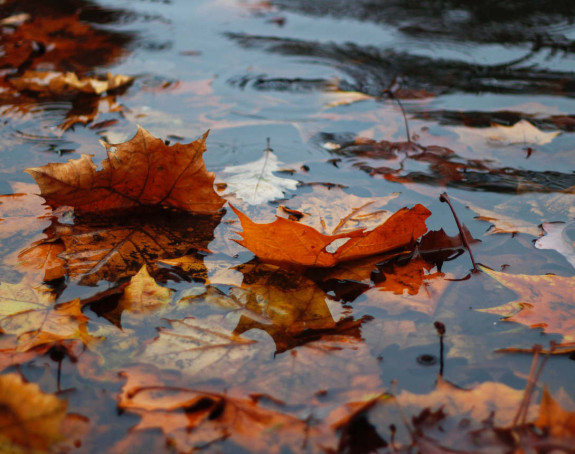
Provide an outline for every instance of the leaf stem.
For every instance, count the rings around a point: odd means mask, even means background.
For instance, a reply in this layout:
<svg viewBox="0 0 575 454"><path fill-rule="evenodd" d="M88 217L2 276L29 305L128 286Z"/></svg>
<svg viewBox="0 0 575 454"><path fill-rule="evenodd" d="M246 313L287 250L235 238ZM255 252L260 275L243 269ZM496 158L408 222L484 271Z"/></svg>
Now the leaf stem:
<svg viewBox="0 0 575 454"><path fill-rule="evenodd" d="M448 204L451 210L459 230L460 237L464 245L468 251L473 265L473 272L478 272L480 271L475 261L468 241L462 229L461 224L452 204L447 193L445 191L440 195L439 200Z"/></svg>

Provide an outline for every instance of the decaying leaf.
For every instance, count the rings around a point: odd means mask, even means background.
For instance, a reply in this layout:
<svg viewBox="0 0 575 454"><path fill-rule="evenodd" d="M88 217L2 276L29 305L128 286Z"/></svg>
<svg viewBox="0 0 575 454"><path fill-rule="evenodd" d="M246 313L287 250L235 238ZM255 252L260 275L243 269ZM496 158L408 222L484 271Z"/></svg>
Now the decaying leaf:
<svg viewBox="0 0 575 454"><path fill-rule="evenodd" d="M172 291L167 288L159 286L153 278L149 274L145 264L136 275L131 278L130 282L124 290L118 304L122 311L127 311L138 314L142 314L157 309L170 303L172 298Z"/></svg>
<svg viewBox="0 0 575 454"><path fill-rule="evenodd" d="M575 342L575 277L565 277L553 275L525 275L519 274L515 275L491 270L481 266L482 271L495 279L504 286L516 292L519 296L517 300L495 307L480 311L501 315L505 321L521 323L532 328L542 328L544 332L561 334L566 342Z"/></svg>
<svg viewBox="0 0 575 454"><path fill-rule="evenodd" d="M550 142L562 132L556 131L547 133L540 130L527 120L522 120L511 126L496 125L489 128L485 128L474 130L473 133L483 136L489 144L494 145L530 144L537 145L544 145ZM465 133L467 136L471 133L468 127Z"/></svg>
<svg viewBox="0 0 575 454"><path fill-rule="evenodd" d="M12 373L0 376L0 432L0 451L8 453L32 453L48 452L49 448L62 439L62 424L65 419L67 406L66 402L53 395L42 392L36 383L25 383L19 374Z"/></svg>
<svg viewBox="0 0 575 454"><path fill-rule="evenodd" d="M467 207L479 215L474 218L478 220L490 222L493 226L488 230L487 234L506 233L510 233L514 234L519 233L524 233L529 235L538 236L540 231L536 224L513 218L502 214L467 203Z"/></svg>
<svg viewBox="0 0 575 454"><path fill-rule="evenodd" d="M284 197L284 192L297 189L298 181L287 178L282 178L275 176L273 172L280 170L281 163L271 149L267 148L264 152L263 156L256 161L236 166L228 166L224 168L223 172L232 176L225 177L226 189L226 193L232 194L252 205L259 205L277 199Z"/></svg>
<svg viewBox="0 0 575 454"><path fill-rule="evenodd" d="M565 257L570 264L575 267L575 221L571 221L567 223L563 222L546 222L541 225L545 233L546 234L535 241L535 247L539 249L551 249L555 250Z"/></svg>
<svg viewBox="0 0 575 454"><path fill-rule="evenodd" d="M398 197L400 193L394 193L385 197L362 198L345 192L340 188L327 188L323 186L314 187L314 192L305 196L297 196L289 201L289 210L283 209L278 209L278 217L293 218L292 210L297 210L302 216L298 215L300 223L307 225L326 235L330 235L347 232L358 229L373 229L390 217L392 213L382 208L389 202Z"/></svg>
<svg viewBox="0 0 575 454"><path fill-rule="evenodd" d="M361 258L407 247L426 232L425 219L432 213L419 204L410 209L404 208L399 210L382 224L369 232L358 230L347 233L328 236L300 223L280 218L269 224L256 224L238 210L231 207L240 219L243 230L240 234L243 238L237 242L251 251L263 261L278 262L307 266L330 267L339 262ZM331 245L336 250L332 253L327 249ZM337 240L345 240L338 244L332 245Z"/></svg>
<svg viewBox="0 0 575 454"><path fill-rule="evenodd" d="M179 144L168 146L162 140L155 138L140 127L135 136L129 141L114 145L106 144L108 158L102 162L102 170L97 170L89 155L83 155L79 160L71 160L66 163L53 163L40 167L27 169L39 185L42 195L50 206L72 206L77 214L109 212L133 208L150 207L169 207L191 212L211 214L218 212L225 202L213 189L214 173L207 172L202 155L206 148L205 143L207 133L201 138L187 145Z"/></svg>
<svg viewBox="0 0 575 454"><path fill-rule="evenodd" d="M24 282L18 284L0 283L0 327L3 332L18 336L16 352L24 352L41 345L50 344L65 340L79 340L87 344L96 340L88 333L86 325L88 318L81 313L81 304L79 299L63 303L55 304L55 296L49 288L42 286L33 288Z"/></svg>
<svg viewBox="0 0 575 454"><path fill-rule="evenodd" d="M107 91L113 90L126 85L132 82L134 78L123 75L113 75L108 72L105 78L99 78L87 77L79 78L75 73L71 72L62 73L50 71L44 72L29 70L19 77L10 79L10 83L19 90L27 90L39 92L64 93L77 91L85 93L99 95Z"/></svg>
<svg viewBox="0 0 575 454"><path fill-rule="evenodd" d="M239 371L243 369L248 361L258 353L259 347L255 341L234 334L215 320L187 318L183 320L169 320L171 328L158 328L159 336L147 345L138 359L143 362L152 364L163 368L180 370L189 375L207 379L211 377L223 377L235 374L239 376Z"/></svg>
<svg viewBox="0 0 575 454"><path fill-rule="evenodd" d="M139 369L122 374L128 379L120 395L118 404L121 409L140 415L143 419L132 429L137 431L160 429L172 445L180 452L191 452L208 445L216 447L218 441L230 439L237 448L242 447L250 452L271 453L279 453L288 448L298 449L305 445L307 438L313 439L317 434L317 430L308 426L306 422L280 412L262 408L255 399L237 398L229 395L205 392L183 387L167 386L158 379L157 374Z"/></svg>

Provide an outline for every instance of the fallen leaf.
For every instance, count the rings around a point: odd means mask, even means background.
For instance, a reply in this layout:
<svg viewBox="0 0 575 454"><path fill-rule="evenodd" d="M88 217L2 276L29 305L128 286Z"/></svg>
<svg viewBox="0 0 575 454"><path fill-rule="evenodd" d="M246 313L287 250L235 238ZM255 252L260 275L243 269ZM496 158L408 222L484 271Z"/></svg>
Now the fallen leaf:
<svg viewBox="0 0 575 454"><path fill-rule="evenodd" d="M51 344L65 340L80 340L87 345L97 340L87 332L88 318L82 314L80 299L57 304L49 304L35 303L35 307L23 311L23 307L30 307L33 303L26 301L18 308L20 301L14 299L12 306L17 306L0 320L0 327L5 333L18 335L18 352L24 352L41 345Z"/></svg>
<svg viewBox="0 0 575 454"><path fill-rule="evenodd" d="M370 256L409 246L426 231L425 220L431 213L419 203L410 209L402 208L374 230L367 232L359 230L337 235L324 235L312 228L293 221L280 218L269 224L257 224L232 206L233 211L239 216L243 230L240 234L243 238L237 242L251 251L263 261L287 263L306 266L330 267L339 262ZM334 252L329 252L328 248L335 240L348 239L341 245L337 245Z"/></svg>
<svg viewBox="0 0 575 454"><path fill-rule="evenodd" d="M123 75L113 75L108 72L105 78L99 78L89 77L79 78L74 72L65 72L65 73L50 71L44 72L29 70L19 77L10 79L9 82L17 89L21 91L26 90L41 92L47 91L55 94L59 94L77 91L85 93L99 95L107 91L113 90L131 83L134 79L131 77Z"/></svg>
<svg viewBox="0 0 575 454"><path fill-rule="evenodd" d="M399 196L398 192L385 197L362 198L345 192L340 188L328 188L320 186L314 188L313 193L302 197L297 196L289 201L289 209L299 211L302 215L298 222L309 226L324 234L329 235L347 232L358 229L370 229L376 227L390 217L392 213L382 208L388 203ZM290 217L290 212L280 209L277 214L281 217Z"/></svg>
<svg viewBox="0 0 575 454"><path fill-rule="evenodd" d="M53 395L42 392L36 383L25 383L19 374L12 373L0 376L0 407L2 411L0 415L0 448L3 452L26 453L48 452L50 447L62 439L62 425L65 420L67 406L66 402Z"/></svg>
<svg viewBox="0 0 575 454"><path fill-rule="evenodd" d="M575 268L575 221L571 221L567 223L563 222L546 222L541 225L545 233L543 236L536 240L534 244L537 249L551 249L555 250L565 257L570 264Z"/></svg>
<svg viewBox="0 0 575 454"><path fill-rule="evenodd" d="M27 282L34 284L58 279L65 276L66 272L64 268L65 261L58 256L65 251L63 243L59 241L51 241L41 240L32 244L23 250L18 252L16 258L7 257L7 263L12 265L21 272L25 274Z"/></svg>
<svg viewBox="0 0 575 454"><path fill-rule="evenodd" d="M246 363L258 353L260 349L257 342L234 334L215 320L187 318L182 320L168 320L172 328L158 328L159 334L157 338L147 344L142 354L138 357L139 361L167 369L175 369L206 380L211 377L218 378L228 377L233 374L239 382L240 371L245 374L244 370Z"/></svg>
<svg viewBox="0 0 575 454"><path fill-rule="evenodd" d="M435 263L440 272L444 261L453 260L464 252L465 247L460 234L452 236L447 235L442 227L441 229L428 232L421 238L418 250L424 260L430 263ZM469 245L479 242L481 240L474 239L466 226L462 224L462 231Z"/></svg>
<svg viewBox="0 0 575 454"><path fill-rule="evenodd" d="M282 178L275 176L273 172L279 171L281 163L271 149L267 148L264 152L263 156L256 161L236 166L228 166L224 168L223 172L232 176L225 178L226 186L226 194L232 194L252 205L258 205L284 197L284 193L289 190L296 190L299 181L286 178Z"/></svg>
<svg viewBox="0 0 575 454"><path fill-rule="evenodd" d="M158 285L148 272L145 264L136 275L132 277L129 283L126 287L119 301L118 305L121 310L137 314L143 314L149 311L152 311L169 304L172 299L172 290Z"/></svg>
<svg viewBox="0 0 575 454"><path fill-rule="evenodd" d="M114 145L106 144L108 158L102 162L102 170L97 170L89 155L83 155L79 160L70 160L66 163L53 163L40 167L27 169L39 185L42 195L48 204L54 207L67 206L73 207L76 214L110 212L139 207L169 207L191 212L211 214L220 210L225 201L213 190L214 174L207 172L202 155L206 149L205 144L207 133L201 138L187 145L179 144L168 146L161 140L154 137L140 127L135 136L129 141Z"/></svg>
<svg viewBox="0 0 575 454"><path fill-rule="evenodd" d="M519 274L515 275L491 270L481 266L482 271L498 281L502 285L512 290L520 296L517 300L495 307L487 309L483 309L479 311L501 315L504 321L517 322L535 328L542 328L544 332L562 334L566 343L575 341L575 303L574 299L575 293L575 277L565 277L553 275L527 275Z"/></svg>
<svg viewBox="0 0 575 454"><path fill-rule="evenodd" d="M255 399L236 398L227 394L211 393L184 387L168 386L161 382L156 374L139 370L133 370L122 374L127 380L119 397L118 408L140 415L142 419L132 430L139 431L153 429L161 429L171 445L181 452L191 452L208 445L218 447L217 442L229 439L238 450L242 447L250 452L279 453L286 449L297 449L305 445L307 438L313 439L317 434L317 429L294 417L261 407Z"/></svg>
<svg viewBox="0 0 575 454"><path fill-rule="evenodd" d="M476 129L471 132L474 134L478 134L484 137L489 144L503 146L515 144L523 144L544 145L549 143L562 132L556 131L547 133L540 130L527 120L522 120L511 126L497 125L487 128ZM470 128L465 128L468 136L470 132Z"/></svg>
<svg viewBox="0 0 575 454"><path fill-rule="evenodd" d="M505 215L473 205L469 203L463 202L466 203L467 207L478 214L475 218L477 220L490 222L493 226L488 230L487 234L506 233L510 233L514 234L519 233L524 233L529 235L538 236L540 232L538 227L535 224L518 219L515 219Z"/></svg>

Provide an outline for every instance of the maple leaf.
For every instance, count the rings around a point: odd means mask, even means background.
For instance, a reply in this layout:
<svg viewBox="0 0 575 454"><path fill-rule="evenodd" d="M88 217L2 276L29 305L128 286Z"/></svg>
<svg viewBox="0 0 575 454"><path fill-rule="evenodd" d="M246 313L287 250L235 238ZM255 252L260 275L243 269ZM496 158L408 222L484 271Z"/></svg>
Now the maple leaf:
<svg viewBox="0 0 575 454"><path fill-rule="evenodd" d="M52 71L44 72L29 70L17 78L13 78L8 81L19 90L27 90L41 92L45 91L59 94L74 91L99 95L107 91L116 89L131 83L134 78L123 75L113 75L108 72L105 78L89 78L91 77L80 78L73 72L60 73Z"/></svg>
<svg viewBox="0 0 575 454"><path fill-rule="evenodd" d="M303 197L296 197L289 201L289 209L284 208L278 210L278 216L285 217L293 220L294 214L299 222L314 228L320 232L327 235L341 233L363 228L368 229L375 228L393 214L382 208L389 202L398 197L400 193L394 193L385 197L363 198L345 192L340 188L327 188L323 186L314 187L314 192ZM296 209L299 213L292 213Z"/></svg>
<svg viewBox="0 0 575 454"><path fill-rule="evenodd" d="M4 452L45 452L62 438L62 425L65 420L67 404L54 395L42 392L37 384L25 383L19 374L12 373L0 376L0 407L2 411L0 415L0 449Z"/></svg>
<svg viewBox="0 0 575 454"><path fill-rule="evenodd" d="M208 216L195 216L185 213L175 213L166 210L152 215L130 216L96 219L90 218L72 225L55 222L50 231L50 237L47 241L59 240L64 244L64 251L57 256L64 261L64 266L68 277L85 285L93 285L102 280L116 282L122 278L134 276L145 263L151 270L155 269L157 260L178 257L193 250L206 250L208 244L213 238L213 233L220 220L220 215Z"/></svg>
<svg viewBox="0 0 575 454"><path fill-rule="evenodd" d="M469 128L465 128L465 140L468 141L470 134L477 134L483 137L492 145L498 145L502 146L516 144L525 144L544 145L550 142L562 132L558 131L546 133L540 130L527 120L521 120L512 126L496 125L489 128L483 128L471 131Z"/></svg>
<svg viewBox="0 0 575 454"><path fill-rule="evenodd" d="M207 132L201 138L189 144L166 145L163 141L154 137L140 127L134 137L126 142L114 145L106 144L108 158L102 161L102 170L97 170L89 155L83 155L79 160L70 160L66 163L53 163L40 167L27 169L39 185L42 195L52 207L67 206L73 207L76 214L109 212L133 208L150 207L169 207L191 212L210 214L218 212L225 202L213 189L214 174L207 172L202 155L206 148L205 143Z"/></svg>
<svg viewBox="0 0 575 454"><path fill-rule="evenodd" d="M235 241L250 250L263 261L278 262L307 266L330 267L339 262L370 256L409 246L426 231L425 219L432 213L418 203L411 209L403 208L395 213L381 225L368 232L360 230L330 236L322 234L314 229L296 222L280 218L269 224L256 224L244 214L232 206L233 211L239 216L243 230L240 234L244 239ZM338 239L348 239L345 243L338 246L335 252L329 252L326 248Z"/></svg>
<svg viewBox="0 0 575 454"><path fill-rule="evenodd" d="M498 281L502 285L512 290L520 296L517 300L495 307L481 310L479 311L501 315L504 321L517 322L535 328L542 328L544 332L562 334L566 342L575 342L575 306L574 302L575 288L575 277L565 277L554 275L525 275L519 274L515 275L491 270L481 266L482 271Z"/></svg>
<svg viewBox="0 0 575 454"><path fill-rule="evenodd" d="M575 229L575 221L571 221L567 223L563 222L544 222L541 226L545 233L545 235L536 240L534 244L537 249L551 249L555 250L565 257L570 264L575 267L575 243L574 239Z"/></svg>
<svg viewBox="0 0 575 454"><path fill-rule="evenodd" d="M239 398L224 394L205 392L182 386L167 385L159 379L157 373L140 368L121 374L128 379L119 397L118 408L140 415L143 419L131 430L135 431L159 429L165 434L171 445L175 445L179 452L190 452L207 445L213 445L219 441L230 439L236 447L243 447L251 452L278 453L289 447L296 448L302 446L307 438L312 438L317 435L317 429L308 426L306 422L295 417L260 407L256 399Z"/></svg>
<svg viewBox="0 0 575 454"><path fill-rule="evenodd" d="M159 336L152 342L148 343L139 358L140 361L169 369L178 369L203 378L228 376L235 373L238 380L240 372L248 360L256 355L260 349L255 341L238 336L228 330L219 323L213 320L188 318L181 320L168 320L172 328L158 328Z"/></svg>
<svg viewBox="0 0 575 454"><path fill-rule="evenodd" d="M469 203L464 202L468 206L466 207L479 214L474 218L478 220L490 222L492 226L487 232L488 234L505 233L524 233L529 235L538 236L539 234L539 228L535 224L518 219L486 209L477 206Z"/></svg>
<svg viewBox="0 0 575 454"><path fill-rule="evenodd" d="M236 166L226 166L222 172L232 175L226 178L226 193L230 193L252 205L262 204L283 197L286 190L296 190L299 181L286 178L279 178L272 173L279 170L281 162L269 147L264 152L263 156L256 161Z"/></svg>

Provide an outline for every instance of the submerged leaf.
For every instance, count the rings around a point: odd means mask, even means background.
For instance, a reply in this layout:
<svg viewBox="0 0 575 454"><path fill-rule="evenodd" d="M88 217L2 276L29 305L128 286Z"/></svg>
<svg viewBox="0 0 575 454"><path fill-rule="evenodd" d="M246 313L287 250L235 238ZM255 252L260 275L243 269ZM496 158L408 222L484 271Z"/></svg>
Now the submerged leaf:
<svg viewBox="0 0 575 454"><path fill-rule="evenodd" d="M553 275L525 275L519 274L515 275L494 271L481 266L482 271L498 281L502 285L512 290L520 296L517 300L495 307L480 311L496 314L503 316L505 321L516 322L535 328L542 328L545 332L562 334L566 342L575 342L575 277L565 277Z"/></svg>
<svg viewBox="0 0 575 454"><path fill-rule="evenodd" d="M571 221L567 223L561 222L546 222L541 225L545 233L546 234L535 241L535 247L539 249L551 249L555 250L565 257L570 264L575 268L575 221Z"/></svg>

